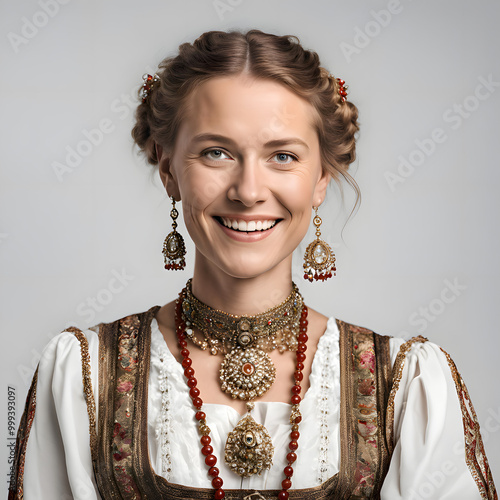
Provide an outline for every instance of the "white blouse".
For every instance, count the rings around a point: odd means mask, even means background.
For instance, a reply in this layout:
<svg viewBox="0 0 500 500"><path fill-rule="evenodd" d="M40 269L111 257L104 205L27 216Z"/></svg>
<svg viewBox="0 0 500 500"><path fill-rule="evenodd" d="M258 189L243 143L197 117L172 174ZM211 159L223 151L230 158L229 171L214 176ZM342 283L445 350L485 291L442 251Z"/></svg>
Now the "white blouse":
<svg viewBox="0 0 500 500"><path fill-rule="evenodd" d="M381 500L454 499L472 500L482 498L465 462L465 449L461 409L447 360L437 345L427 342L414 344L408 353L395 403L395 447L389 470L381 491ZM81 354L79 342L72 333L64 332L53 339L44 350L39 366L35 415L27 446L24 479L24 498L38 500L100 499L93 475L89 443L89 423L82 385ZM152 329L148 413L148 441L151 464L155 472L173 483L202 488L211 487L200 445L194 412L181 366L169 350L154 318ZM300 437L292 482L294 488L304 488L316 486L338 472L340 461L340 382L339 333L335 320L330 318L313 360L309 387L300 405L303 418L300 427ZM256 421L264 425L272 437L275 452L271 469L257 476L242 479L230 471L223 461L226 438L242 417L233 408L220 404L204 404L203 408L211 431L212 443L225 488L266 489L281 489L290 429L288 422L290 405L279 402L256 402L252 415ZM89 345L94 396L98 402L98 336L93 330L85 332ZM404 339L390 339L390 347L393 364Z"/></svg>

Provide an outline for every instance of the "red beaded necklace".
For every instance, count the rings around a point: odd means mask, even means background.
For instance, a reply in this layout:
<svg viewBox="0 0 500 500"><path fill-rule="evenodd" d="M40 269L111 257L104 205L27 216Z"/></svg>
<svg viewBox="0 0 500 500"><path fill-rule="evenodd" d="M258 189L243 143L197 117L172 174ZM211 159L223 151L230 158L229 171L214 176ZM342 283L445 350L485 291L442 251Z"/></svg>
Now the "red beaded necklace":
<svg viewBox="0 0 500 500"><path fill-rule="evenodd" d="M190 389L189 393L194 407L196 409L195 418L199 421L200 442L202 446L201 451L205 458L205 463L209 467L208 474L213 478L211 482L214 489L214 499L223 499L226 492L222 489L223 481L219 474L219 470L216 466L217 460L211 445L210 430L206 422L206 415L202 410L203 401L200 397L200 391L197 387L197 381L188 349L185 331L186 326L182 318L182 302L180 297L176 302L176 310L175 314L176 332L183 359L181 363L187 380L187 384ZM291 478L294 472L292 466L297 459L296 450L298 449L299 425L302 419L298 407L301 400L301 383L303 376L304 362L306 358L307 342L308 308L304 305L301 313L299 334L297 338L298 344L296 354L296 369L294 375L294 384L291 389L292 395L290 400L292 407L290 420L291 428L289 450L286 457L288 462L284 470L285 479L281 482L282 489L278 495L278 500L286 500L290 497L288 491L292 486Z"/></svg>

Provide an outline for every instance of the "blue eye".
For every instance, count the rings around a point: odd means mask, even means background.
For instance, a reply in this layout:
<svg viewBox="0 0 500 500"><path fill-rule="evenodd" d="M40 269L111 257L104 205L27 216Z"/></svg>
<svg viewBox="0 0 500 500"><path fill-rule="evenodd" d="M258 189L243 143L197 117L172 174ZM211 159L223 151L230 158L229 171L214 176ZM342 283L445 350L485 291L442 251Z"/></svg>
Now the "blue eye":
<svg viewBox="0 0 500 500"><path fill-rule="evenodd" d="M294 162L292 161L297 161L297 158L293 155L286 153L278 153L272 158L275 158L277 163L284 164L288 164Z"/></svg>

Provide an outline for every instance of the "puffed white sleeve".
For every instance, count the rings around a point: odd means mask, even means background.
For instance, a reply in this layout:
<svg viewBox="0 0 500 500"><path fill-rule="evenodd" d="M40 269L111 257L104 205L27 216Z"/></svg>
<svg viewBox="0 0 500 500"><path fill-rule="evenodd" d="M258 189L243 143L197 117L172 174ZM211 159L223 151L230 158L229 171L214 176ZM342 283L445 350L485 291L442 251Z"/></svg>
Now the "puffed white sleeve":
<svg viewBox="0 0 500 500"><path fill-rule="evenodd" d="M82 379L82 363L81 344L72 332L63 332L51 340L44 350L38 368L36 381L36 400L32 402L33 418L25 446L24 467L24 476L21 480L25 500L67 500L71 499L92 500L100 498L95 484L90 450L89 431L89 420ZM98 336L94 331L87 329L84 333L89 348L92 386L95 398L97 398Z"/></svg>
<svg viewBox="0 0 500 500"><path fill-rule="evenodd" d="M381 491L381 500L418 500L423 499L446 500L474 500L496 498L495 489L482 444L478 423L464 384L451 358L438 346L430 342L403 343L400 339L391 339L391 355L395 360L393 377L394 383L392 396L394 403L394 449L388 472Z"/></svg>

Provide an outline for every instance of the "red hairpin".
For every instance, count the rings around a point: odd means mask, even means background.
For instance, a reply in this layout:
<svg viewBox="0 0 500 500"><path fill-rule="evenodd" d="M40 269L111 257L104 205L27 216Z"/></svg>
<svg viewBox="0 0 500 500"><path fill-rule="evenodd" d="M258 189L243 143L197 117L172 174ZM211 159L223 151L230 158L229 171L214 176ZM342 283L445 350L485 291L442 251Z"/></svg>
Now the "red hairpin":
<svg viewBox="0 0 500 500"><path fill-rule="evenodd" d="M140 92L140 97L142 98L142 102L146 101L151 91L154 87L155 84L160 81L160 80L159 76L155 73L154 75L146 74L143 75L144 84L142 86Z"/></svg>
<svg viewBox="0 0 500 500"><path fill-rule="evenodd" d="M345 85L345 81L339 78L336 79L339 86L338 92L341 97L342 101L345 102L346 100L346 96L348 95L347 88L348 90L348 86Z"/></svg>

